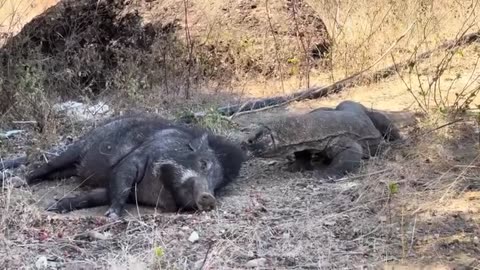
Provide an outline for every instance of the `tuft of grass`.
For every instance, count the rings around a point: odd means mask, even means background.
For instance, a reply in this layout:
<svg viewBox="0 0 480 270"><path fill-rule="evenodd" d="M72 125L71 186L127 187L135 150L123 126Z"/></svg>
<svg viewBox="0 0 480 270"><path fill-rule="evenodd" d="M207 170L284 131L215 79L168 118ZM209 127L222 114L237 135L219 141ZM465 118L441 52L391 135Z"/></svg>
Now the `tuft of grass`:
<svg viewBox="0 0 480 270"><path fill-rule="evenodd" d="M220 134L227 134L234 130L238 128L238 124L235 123L228 118L222 115L214 108L210 107L201 115L196 115L194 111L188 110L182 110L177 113L177 118L187 123L196 125L207 129L215 133Z"/></svg>
<svg viewBox="0 0 480 270"><path fill-rule="evenodd" d="M398 183L393 182L388 184L388 189L390 196L396 195L397 194L399 190L399 187Z"/></svg>

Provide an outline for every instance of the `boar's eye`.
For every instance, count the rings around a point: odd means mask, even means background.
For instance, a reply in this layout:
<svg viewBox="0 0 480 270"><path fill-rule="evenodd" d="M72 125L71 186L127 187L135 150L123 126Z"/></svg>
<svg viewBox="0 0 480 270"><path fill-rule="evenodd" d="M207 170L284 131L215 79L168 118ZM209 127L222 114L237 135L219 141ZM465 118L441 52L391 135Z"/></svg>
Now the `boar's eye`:
<svg viewBox="0 0 480 270"><path fill-rule="evenodd" d="M204 171L209 169L211 164L209 161L202 159L199 161L200 169Z"/></svg>

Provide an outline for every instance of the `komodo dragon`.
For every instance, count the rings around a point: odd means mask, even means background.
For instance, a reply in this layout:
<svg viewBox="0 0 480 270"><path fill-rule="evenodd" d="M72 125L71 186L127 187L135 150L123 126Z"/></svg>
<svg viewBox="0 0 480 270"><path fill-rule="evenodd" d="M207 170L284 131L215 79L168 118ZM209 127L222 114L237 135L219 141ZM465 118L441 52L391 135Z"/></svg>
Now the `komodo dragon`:
<svg viewBox="0 0 480 270"><path fill-rule="evenodd" d="M358 102L350 101L343 101L334 108L319 108L304 114L285 116L262 124L240 144L250 157L276 158L295 157L291 170L314 170L317 177L333 180L342 177L347 173L352 172L358 168L362 159L367 159L376 154L380 149L379 147L387 141L393 141L402 139L399 130L388 116L377 110L370 110ZM320 158L324 166L312 166L315 157Z"/></svg>

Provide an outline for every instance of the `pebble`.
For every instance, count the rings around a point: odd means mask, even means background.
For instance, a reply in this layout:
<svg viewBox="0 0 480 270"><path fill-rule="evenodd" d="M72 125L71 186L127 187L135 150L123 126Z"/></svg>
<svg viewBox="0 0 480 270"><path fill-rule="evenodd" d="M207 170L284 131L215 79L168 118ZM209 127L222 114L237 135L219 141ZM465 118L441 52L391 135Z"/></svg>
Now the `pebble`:
<svg viewBox="0 0 480 270"><path fill-rule="evenodd" d="M13 136L24 132L26 130L12 130L2 133L0 133L0 138L5 138L5 139L13 137Z"/></svg>
<svg viewBox="0 0 480 270"><path fill-rule="evenodd" d="M204 264L204 259L203 259L196 261L193 265L193 269L201 269Z"/></svg>
<svg viewBox="0 0 480 270"><path fill-rule="evenodd" d="M476 244L480 244L480 242L479 237L475 236L473 239L473 242Z"/></svg>
<svg viewBox="0 0 480 270"><path fill-rule="evenodd" d="M17 188L26 185L26 180L18 176L14 176L9 178L5 181L10 184L15 188Z"/></svg>
<svg viewBox="0 0 480 270"><path fill-rule="evenodd" d="M188 240L193 243L194 243L199 240L199 236L197 232L195 231L193 231L189 237Z"/></svg>
<svg viewBox="0 0 480 270"><path fill-rule="evenodd" d="M109 233L102 233L95 231L90 231L87 233L90 238L96 240L107 240L112 235Z"/></svg>
<svg viewBox="0 0 480 270"><path fill-rule="evenodd" d="M249 261L244 265L248 268L253 268L265 265L267 261L266 258L256 258L258 259L254 259Z"/></svg>
<svg viewBox="0 0 480 270"><path fill-rule="evenodd" d="M38 257L38 258L35 264L35 265L37 269L44 269L48 267L48 262L47 257L43 256L42 256Z"/></svg>
<svg viewBox="0 0 480 270"><path fill-rule="evenodd" d="M332 226L336 225L336 221L334 220L326 220L328 221L324 221L323 224L327 226Z"/></svg>

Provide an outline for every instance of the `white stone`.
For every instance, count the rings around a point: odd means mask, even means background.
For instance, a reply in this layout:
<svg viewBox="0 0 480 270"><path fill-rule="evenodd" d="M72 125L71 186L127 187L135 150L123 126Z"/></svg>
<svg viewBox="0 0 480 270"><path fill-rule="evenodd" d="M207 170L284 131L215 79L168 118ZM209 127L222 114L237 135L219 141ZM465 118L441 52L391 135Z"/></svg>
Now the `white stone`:
<svg viewBox="0 0 480 270"><path fill-rule="evenodd" d="M245 266L248 268L254 268L258 267L263 266L265 265L267 261L266 258L257 258L259 259L254 259L247 262Z"/></svg>
<svg viewBox="0 0 480 270"><path fill-rule="evenodd" d="M37 269L46 269L48 266L48 262L47 257L43 256L42 256L38 257L38 258L35 264L35 265Z"/></svg>
<svg viewBox="0 0 480 270"><path fill-rule="evenodd" d="M197 232L195 231L193 231L189 237L188 240L193 243L194 243L199 240L199 236Z"/></svg>

